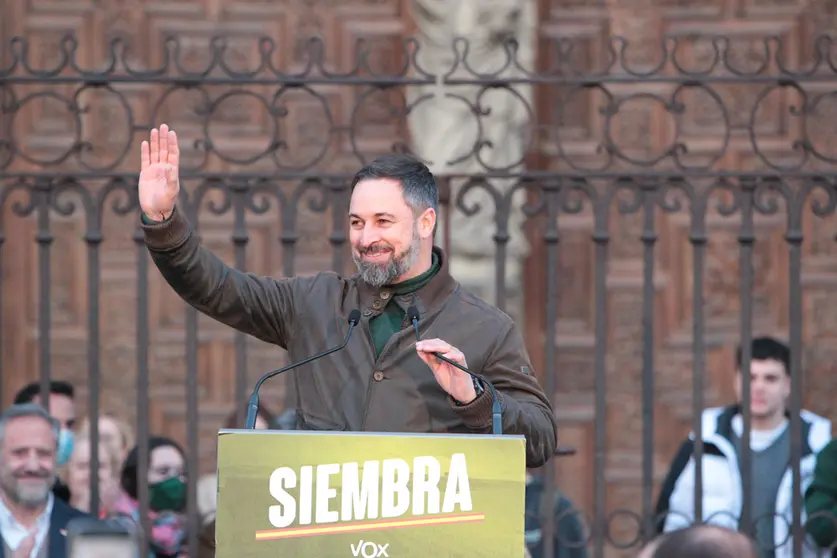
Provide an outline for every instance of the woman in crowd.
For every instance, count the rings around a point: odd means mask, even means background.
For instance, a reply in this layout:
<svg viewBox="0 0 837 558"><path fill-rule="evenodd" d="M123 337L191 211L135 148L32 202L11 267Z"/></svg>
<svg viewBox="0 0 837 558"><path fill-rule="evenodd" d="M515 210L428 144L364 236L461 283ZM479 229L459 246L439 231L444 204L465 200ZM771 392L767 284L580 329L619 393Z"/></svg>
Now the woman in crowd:
<svg viewBox="0 0 837 558"><path fill-rule="evenodd" d="M127 421L121 418L115 413L105 410L101 410L99 417L98 425L99 431L99 439L100 443L110 447L119 457L120 463L127 457L128 453L135 443L135 437L134 430ZM91 424L89 418L85 418L81 424L78 433L79 436L90 436Z"/></svg>
<svg viewBox="0 0 837 558"><path fill-rule="evenodd" d="M92 507L90 502L92 450L89 437L77 437L72 454L67 466L66 479L71 494L69 503L74 507L89 513ZM99 444L98 453L99 467L98 474L99 504L99 515L103 518L109 513L120 493L118 480L121 468L121 456L113 451L111 447L104 444Z"/></svg>
<svg viewBox="0 0 837 558"><path fill-rule="evenodd" d="M188 552L187 523L184 513L186 506L186 458L182 448L173 440L162 437L151 437L148 444L149 458L147 477L149 492L149 510L148 515L151 531L149 542L149 558L169 558L186 556ZM114 505L110 518L127 519L140 524L140 506L138 501L139 485L139 460L138 449L136 445L129 453L125 461L120 479L121 493Z"/></svg>

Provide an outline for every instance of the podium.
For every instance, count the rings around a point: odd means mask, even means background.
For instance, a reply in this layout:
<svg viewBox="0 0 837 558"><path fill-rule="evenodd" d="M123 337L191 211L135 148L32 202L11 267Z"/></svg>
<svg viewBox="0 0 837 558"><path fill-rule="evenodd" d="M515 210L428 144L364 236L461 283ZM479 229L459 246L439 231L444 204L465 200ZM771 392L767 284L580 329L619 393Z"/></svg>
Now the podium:
<svg viewBox="0 0 837 558"><path fill-rule="evenodd" d="M248 430L220 430L218 440L218 499L216 521L217 558L269 557L456 558L516 558L524 556L525 440L523 436Z"/></svg>

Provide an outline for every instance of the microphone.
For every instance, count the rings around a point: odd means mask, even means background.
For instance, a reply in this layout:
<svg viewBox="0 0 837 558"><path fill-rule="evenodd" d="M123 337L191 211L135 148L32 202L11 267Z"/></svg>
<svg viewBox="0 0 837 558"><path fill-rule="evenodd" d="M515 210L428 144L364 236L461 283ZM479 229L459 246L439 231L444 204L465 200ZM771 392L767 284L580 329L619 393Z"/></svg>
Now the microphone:
<svg viewBox="0 0 837 558"><path fill-rule="evenodd" d="M469 370L465 367L443 356L436 351L433 356L470 375L473 379L479 382L490 391L493 397L492 416L492 434L497 435L502 435L502 410L500 400L496 390L492 383L483 376ZM416 338L416 342L420 341L420 337L418 324L419 318L419 311L414 305L407 308L407 316L412 325L415 330Z"/></svg>
<svg viewBox="0 0 837 558"><path fill-rule="evenodd" d="M260 378L255 385L253 392L249 400L245 428L254 430L259 408L259 392L262 385L268 380L278 375L343 349L348 343L354 329L358 324L360 320L360 312L357 308L350 312L348 319L349 325L349 329L342 344L327 350L321 353L279 369L271 371Z"/></svg>

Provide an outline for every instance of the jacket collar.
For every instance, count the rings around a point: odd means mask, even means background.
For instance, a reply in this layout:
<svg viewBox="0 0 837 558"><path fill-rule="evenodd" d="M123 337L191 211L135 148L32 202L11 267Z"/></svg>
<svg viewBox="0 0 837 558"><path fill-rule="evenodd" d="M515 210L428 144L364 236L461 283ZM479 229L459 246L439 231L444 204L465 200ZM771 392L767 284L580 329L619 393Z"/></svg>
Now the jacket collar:
<svg viewBox="0 0 837 558"><path fill-rule="evenodd" d="M439 259L440 269L428 283L416 292L409 295L395 297L395 302L405 311L410 306L414 304L422 317L427 313L432 313L439 308L458 287L456 280L451 276L447 256L441 248L434 246L432 250ZM360 303L365 314L373 313L378 314L392 295L392 290L386 287L379 288L373 287L367 283L357 273L355 277L358 287Z"/></svg>
<svg viewBox="0 0 837 558"><path fill-rule="evenodd" d="M725 408L718 416L716 424L716 433L730 441L733 432L732 423L733 418L738 415L744 413L741 404L734 404ZM813 453L810 441L811 422L801 418L802 426L802 439L801 458ZM786 410L785 415L789 421L791 417L790 411Z"/></svg>

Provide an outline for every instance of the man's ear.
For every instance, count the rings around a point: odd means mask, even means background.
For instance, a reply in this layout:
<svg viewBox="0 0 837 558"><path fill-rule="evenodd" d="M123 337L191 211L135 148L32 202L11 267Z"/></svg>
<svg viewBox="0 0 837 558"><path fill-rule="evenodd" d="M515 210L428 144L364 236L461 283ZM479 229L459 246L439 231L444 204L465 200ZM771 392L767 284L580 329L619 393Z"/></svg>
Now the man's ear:
<svg viewBox="0 0 837 558"><path fill-rule="evenodd" d="M418 228L419 236L423 239L432 238L435 229L437 217L436 211L432 208L428 208L418 217Z"/></svg>

